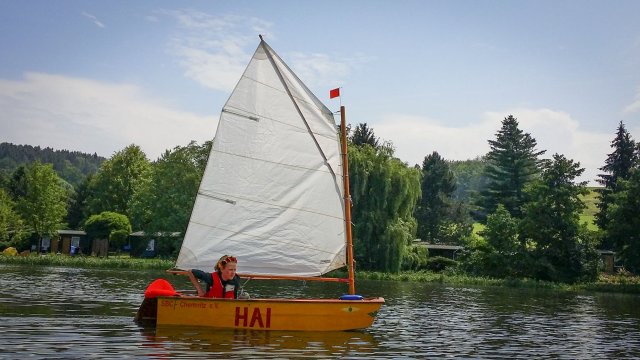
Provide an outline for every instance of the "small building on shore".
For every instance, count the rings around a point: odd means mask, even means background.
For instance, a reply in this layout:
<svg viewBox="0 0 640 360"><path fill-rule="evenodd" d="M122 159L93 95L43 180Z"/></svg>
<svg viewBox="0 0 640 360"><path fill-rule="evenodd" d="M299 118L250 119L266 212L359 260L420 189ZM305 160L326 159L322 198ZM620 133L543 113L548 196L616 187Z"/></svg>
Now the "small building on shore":
<svg viewBox="0 0 640 360"><path fill-rule="evenodd" d="M58 236L49 240L50 252L70 255L71 254L89 254L90 246L89 240L85 231L79 230L57 230ZM43 238L43 249L46 242Z"/></svg>
<svg viewBox="0 0 640 360"><path fill-rule="evenodd" d="M148 234L143 231L138 231L130 234L128 247L131 257L140 257L144 258L159 257L166 257L170 256L180 248L182 233L178 232Z"/></svg>
<svg viewBox="0 0 640 360"><path fill-rule="evenodd" d="M458 254L463 248L462 246L445 244L432 244L424 242L421 239L417 239L413 241L415 245L423 246L427 248L429 252L429 257L439 256L451 259L456 260Z"/></svg>
<svg viewBox="0 0 640 360"><path fill-rule="evenodd" d="M598 251L602 265L602 271L607 274L613 274L615 271L615 252L610 250L598 250Z"/></svg>

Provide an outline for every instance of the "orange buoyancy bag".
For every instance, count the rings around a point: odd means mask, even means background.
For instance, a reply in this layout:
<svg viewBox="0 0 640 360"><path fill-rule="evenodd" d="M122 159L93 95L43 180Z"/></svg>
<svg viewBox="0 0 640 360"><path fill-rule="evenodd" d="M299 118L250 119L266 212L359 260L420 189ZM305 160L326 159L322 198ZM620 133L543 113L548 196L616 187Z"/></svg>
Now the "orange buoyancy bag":
<svg viewBox="0 0 640 360"><path fill-rule="evenodd" d="M174 288L167 280L163 279L157 279L151 283L146 289L144 294L145 298L150 299L155 298L159 296L174 296L178 295Z"/></svg>

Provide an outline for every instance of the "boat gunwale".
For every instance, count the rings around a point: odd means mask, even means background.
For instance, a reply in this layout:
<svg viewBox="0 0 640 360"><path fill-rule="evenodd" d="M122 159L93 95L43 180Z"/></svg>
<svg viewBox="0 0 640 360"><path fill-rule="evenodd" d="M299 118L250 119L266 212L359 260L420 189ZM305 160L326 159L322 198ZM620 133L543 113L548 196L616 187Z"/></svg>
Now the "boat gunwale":
<svg viewBox="0 0 640 360"><path fill-rule="evenodd" d="M178 300L199 301L224 302L249 302L264 303L268 302L283 303L310 303L314 304L321 303L326 303L331 304L336 303L363 304L361 303L372 304L384 304L385 302L384 298L380 297L370 298L365 298L357 300L348 300L321 298L295 299L283 298L261 298L239 299L212 298L195 296L157 296L158 299Z"/></svg>

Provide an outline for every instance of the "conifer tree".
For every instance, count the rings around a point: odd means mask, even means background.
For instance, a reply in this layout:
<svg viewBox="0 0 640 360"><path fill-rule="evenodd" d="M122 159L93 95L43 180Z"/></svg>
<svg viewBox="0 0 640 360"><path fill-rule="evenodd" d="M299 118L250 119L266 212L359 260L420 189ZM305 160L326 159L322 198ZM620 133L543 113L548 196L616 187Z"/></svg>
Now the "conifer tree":
<svg viewBox="0 0 640 360"><path fill-rule="evenodd" d="M620 256L626 269L640 275L640 218L638 214L640 203L640 167L636 167L630 171L628 179L619 181L619 191L611 196L612 201L607 209L607 217L609 220L607 225L606 232L614 244L616 249L616 253Z"/></svg>
<svg viewBox="0 0 640 360"><path fill-rule="evenodd" d="M422 178L421 182L422 196L416 209L415 216L418 223L418 230L417 234L423 241L434 242L440 242L441 238L440 233L441 226L445 222L450 205L452 195L455 190L455 182L451 171L448 164L435 150L432 154L425 157L422 166Z"/></svg>
<svg viewBox="0 0 640 360"><path fill-rule="evenodd" d="M488 140L491 149L487 156L486 174L488 178L487 190L483 191L480 205L484 210L486 214L493 213L499 204L503 204L512 216L519 218L521 214L521 208L525 201L524 196L524 189L527 184L539 176L541 162L538 157L546 152L536 150L537 141L528 133L524 133L519 127L517 119L510 115L502 121L502 127L496 134L496 140Z"/></svg>
<svg viewBox="0 0 640 360"><path fill-rule="evenodd" d="M379 148L379 140L375 135L373 129L368 127L367 123L359 123L355 129L350 139L353 144L359 146L366 144L370 145L374 148Z"/></svg>
<svg viewBox="0 0 640 360"><path fill-rule="evenodd" d="M603 167L599 168L603 173L598 175L597 182L604 187L598 190L600 200L597 205L599 210L595 217L596 223L601 229L605 229L610 221L607 215L607 210L612 200L613 195L619 191L619 181L628 179L631 169L635 167L638 163L638 153L637 146L621 120L616 133L616 137L612 140L611 145L613 152L609 154ZM602 246L605 248L611 248L613 244L609 236L605 236Z"/></svg>

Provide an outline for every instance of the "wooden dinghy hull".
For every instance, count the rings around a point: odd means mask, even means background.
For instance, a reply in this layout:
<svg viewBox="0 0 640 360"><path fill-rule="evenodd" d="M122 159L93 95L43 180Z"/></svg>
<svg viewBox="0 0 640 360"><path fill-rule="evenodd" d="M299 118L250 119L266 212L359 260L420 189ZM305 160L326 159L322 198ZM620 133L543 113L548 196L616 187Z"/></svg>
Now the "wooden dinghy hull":
<svg viewBox="0 0 640 360"><path fill-rule="evenodd" d="M142 324L161 326L195 326L234 329L302 331L340 331L362 329L371 326L379 309L384 302L384 298L372 298L360 300L306 299L257 299L239 300L217 299L198 297L160 297L152 299L145 299L136 317L137 321ZM154 309L156 317L153 318Z"/></svg>

